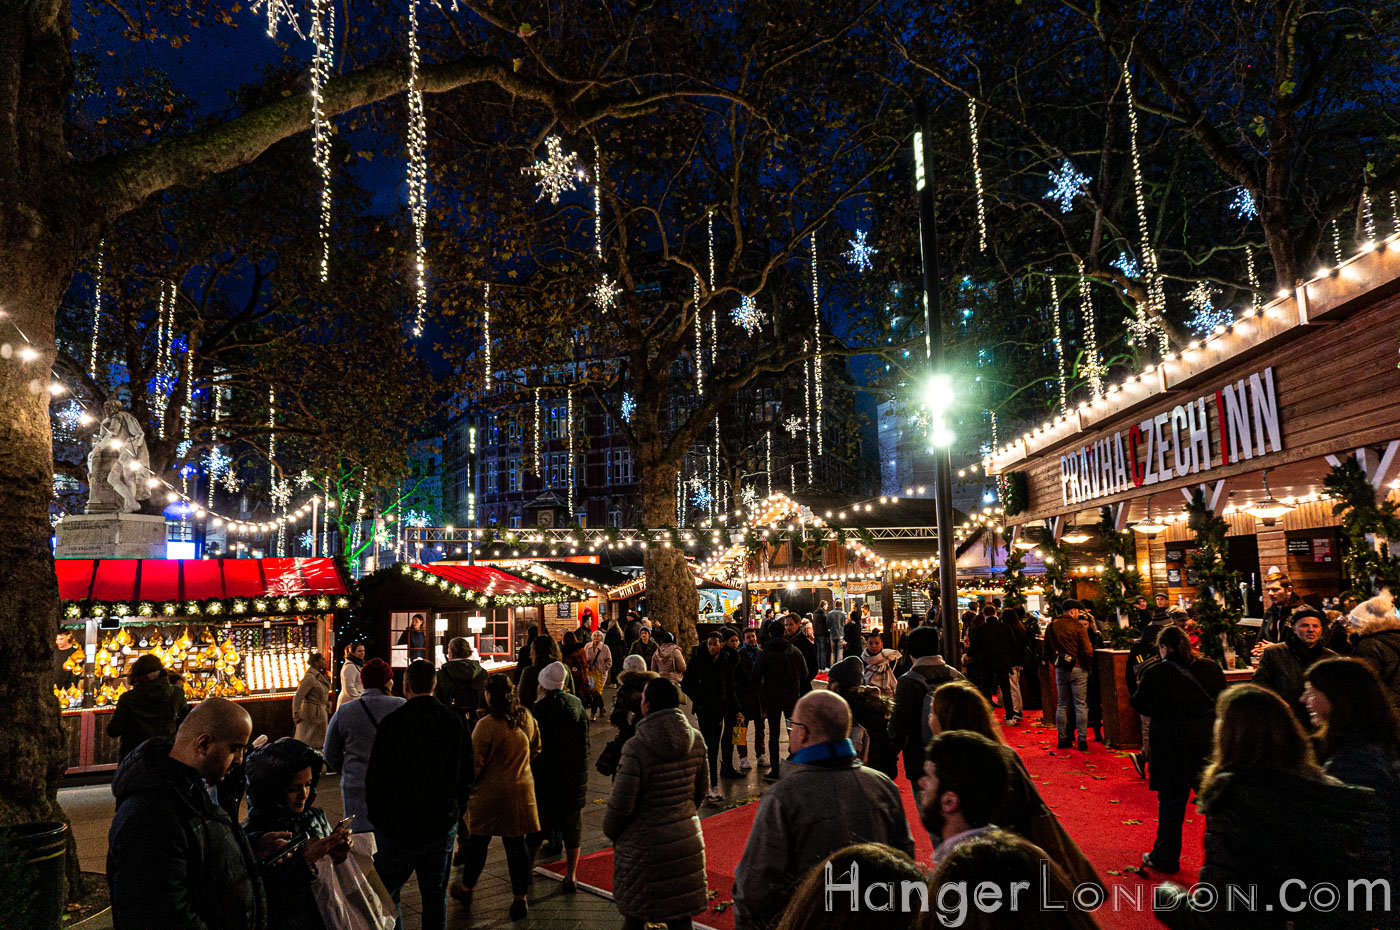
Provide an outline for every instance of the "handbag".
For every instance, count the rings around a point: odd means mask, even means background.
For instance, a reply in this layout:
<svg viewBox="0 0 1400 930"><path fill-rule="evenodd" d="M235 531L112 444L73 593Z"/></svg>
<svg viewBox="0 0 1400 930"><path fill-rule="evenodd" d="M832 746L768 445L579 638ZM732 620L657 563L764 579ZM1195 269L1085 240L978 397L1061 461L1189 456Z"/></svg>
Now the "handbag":
<svg viewBox="0 0 1400 930"><path fill-rule="evenodd" d="M374 839L372 832L352 835L350 853L343 862L331 864L328 860L317 868L312 890L327 930L392 930L399 918L399 913L388 890L374 869L373 862Z"/></svg>
<svg viewBox="0 0 1400 930"><path fill-rule="evenodd" d="M604 776L611 777L616 773L619 761L623 742L620 736L616 736L604 746L595 765L595 769Z"/></svg>
<svg viewBox="0 0 1400 930"><path fill-rule="evenodd" d="M1048 860L1059 866L1067 875L1071 889L1083 884L1094 885L1102 891L1104 887L1093 866L1053 813L1047 810L1032 816L1030 823L1030 840L1046 853Z"/></svg>
<svg viewBox="0 0 1400 930"><path fill-rule="evenodd" d="M747 745L747 739L748 727L746 723L742 725L737 725L732 727L732 734L731 741L732 745L743 747Z"/></svg>

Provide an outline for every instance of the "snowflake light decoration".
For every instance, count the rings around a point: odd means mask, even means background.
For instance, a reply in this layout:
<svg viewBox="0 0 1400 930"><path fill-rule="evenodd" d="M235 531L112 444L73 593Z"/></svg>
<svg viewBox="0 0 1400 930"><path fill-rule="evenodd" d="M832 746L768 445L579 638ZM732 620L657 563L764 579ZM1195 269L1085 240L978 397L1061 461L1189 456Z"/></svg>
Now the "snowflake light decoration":
<svg viewBox="0 0 1400 930"><path fill-rule="evenodd" d="M592 297L599 310L604 313L616 306L617 300L622 292L620 286L616 283L611 281L608 275L604 274L601 280L592 290Z"/></svg>
<svg viewBox="0 0 1400 930"><path fill-rule="evenodd" d="M1219 326L1226 325L1233 321L1233 316L1229 308L1224 306L1216 307L1213 302L1218 290L1207 281L1199 281L1188 294L1188 301L1195 311L1187 325L1198 335L1207 336Z"/></svg>
<svg viewBox="0 0 1400 930"><path fill-rule="evenodd" d="M82 406L75 401L70 400L65 406L56 411L55 416L66 432L71 433L81 424L84 413Z"/></svg>
<svg viewBox="0 0 1400 930"><path fill-rule="evenodd" d="M804 429L803 420L795 416L789 416L784 423L784 428L790 437L794 437Z"/></svg>
<svg viewBox="0 0 1400 930"><path fill-rule="evenodd" d="M710 510L714 501L713 496L708 488L702 483L692 494L691 501L692 505L701 510Z"/></svg>
<svg viewBox="0 0 1400 930"><path fill-rule="evenodd" d="M1111 263L1111 266L1119 269L1127 278L1139 278L1142 274L1142 269L1137 259L1125 250Z"/></svg>
<svg viewBox="0 0 1400 930"><path fill-rule="evenodd" d="M304 469L296 476L295 481L296 488L300 490L304 489L314 483L315 479L306 469Z"/></svg>
<svg viewBox="0 0 1400 930"><path fill-rule="evenodd" d="M741 298L740 306L731 312L731 318L735 324L743 328L746 334L752 336L762 325L767 317L757 307L755 299L750 296L746 295Z"/></svg>
<svg viewBox="0 0 1400 930"><path fill-rule="evenodd" d="M290 482L284 480L273 482L270 491L270 498L274 508L285 510L289 504L292 497L292 486Z"/></svg>
<svg viewBox="0 0 1400 930"><path fill-rule="evenodd" d="M754 486L750 485L745 485L742 490L740 497L741 502L745 510L751 509L758 501L758 495Z"/></svg>
<svg viewBox="0 0 1400 930"><path fill-rule="evenodd" d="M306 529L298 538L299 544L305 549L310 550L315 547L316 537L315 531L311 529Z"/></svg>
<svg viewBox="0 0 1400 930"><path fill-rule="evenodd" d="M630 393L624 393L620 406L621 415L625 421L629 422L635 412L636 406L635 400Z"/></svg>
<svg viewBox="0 0 1400 930"><path fill-rule="evenodd" d="M1086 194L1090 182L1090 178L1076 170L1069 160L1065 158L1059 169L1053 170L1049 173L1050 187L1044 196L1058 204L1062 213L1069 213L1073 208L1073 201L1078 197Z"/></svg>
<svg viewBox="0 0 1400 930"><path fill-rule="evenodd" d="M872 267L871 256L878 254L878 250L869 245L867 241L867 232L863 230L857 230L854 239L849 240L850 251L842 254L850 264L859 271L869 271Z"/></svg>
<svg viewBox="0 0 1400 930"><path fill-rule="evenodd" d="M561 139L557 136L550 136L546 141L546 156L544 160L537 160L532 164L521 169L522 174L533 174L537 176L540 193L537 200L541 200L548 196L552 204L557 204L561 193L574 190L577 185L579 172L576 153L564 153Z"/></svg>
<svg viewBox="0 0 1400 930"><path fill-rule="evenodd" d="M403 520L404 524L413 527L427 527L430 522L429 516L426 512L418 510L409 510L404 516Z"/></svg>
<svg viewBox="0 0 1400 930"><path fill-rule="evenodd" d="M187 457L192 447L192 440L184 439L177 446L176 452L177 458L183 458Z"/></svg>
<svg viewBox="0 0 1400 930"><path fill-rule="evenodd" d="M1241 187L1236 190L1234 199L1230 203L1229 208L1239 220L1247 220L1258 217L1257 205L1251 192L1247 188Z"/></svg>
<svg viewBox="0 0 1400 930"><path fill-rule="evenodd" d="M1159 326L1154 319L1144 314L1140 316L1134 316L1126 318L1125 323L1129 336L1129 341L1136 346L1147 348L1150 344L1159 334Z"/></svg>

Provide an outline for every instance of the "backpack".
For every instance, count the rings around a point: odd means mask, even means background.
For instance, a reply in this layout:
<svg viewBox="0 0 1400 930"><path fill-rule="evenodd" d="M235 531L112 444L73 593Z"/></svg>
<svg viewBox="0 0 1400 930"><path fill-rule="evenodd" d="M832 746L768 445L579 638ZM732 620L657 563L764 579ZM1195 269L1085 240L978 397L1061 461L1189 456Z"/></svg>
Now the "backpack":
<svg viewBox="0 0 1400 930"><path fill-rule="evenodd" d="M921 730L921 745L926 746L933 736L929 721L932 713L932 704L934 693L939 686L955 679L952 675L935 680L931 680L918 669L911 669L899 678L919 681L926 688L922 703Z"/></svg>

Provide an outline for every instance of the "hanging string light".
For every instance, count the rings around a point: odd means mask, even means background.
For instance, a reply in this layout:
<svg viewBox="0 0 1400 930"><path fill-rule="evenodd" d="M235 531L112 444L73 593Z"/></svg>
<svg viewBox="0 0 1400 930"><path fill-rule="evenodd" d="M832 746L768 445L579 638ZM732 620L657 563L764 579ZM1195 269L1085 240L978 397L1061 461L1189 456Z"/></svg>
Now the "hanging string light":
<svg viewBox="0 0 1400 930"><path fill-rule="evenodd" d="M698 274L693 280L693 299L695 316L694 325L695 350L694 355L695 383L697 396L703 397L704 391L703 362L703 318L700 305L701 295L701 283Z"/></svg>
<svg viewBox="0 0 1400 930"><path fill-rule="evenodd" d="M489 393L491 389L492 375L492 351L491 336L490 283L486 282L484 286L483 297L483 338L484 376L483 389Z"/></svg>
<svg viewBox="0 0 1400 930"><path fill-rule="evenodd" d="M206 474L208 507L212 509L214 502L214 491L221 469L231 467L231 463L227 463L219 445L219 427L222 411L222 401L221 390L216 382L211 382L212 401L213 403L211 437L212 444L207 457Z"/></svg>
<svg viewBox="0 0 1400 930"><path fill-rule="evenodd" d="M1400 196L1393 189L1389 194L1389 199L1392 212L1392 222L1394 233L1400 234Z"/></svg>
<svg viewBox="0 0 1400 930"><path fill-rule="evenodd" d="M281 20L285 19L299 38L306 38L301 31L294 11L287 0L257 0L250 6L250 12L256 13L263 12L266 18L266 33L269 38L275 38L278 25Z"/></svg>
<svg viewBox="0 0 1400 930"><path fill-rule="evenodd" d="M567 394L566 405L566 421L565 426L567 442L567 496L568 512L571 524L574 520L575 512L574 460L575 456L575 445L573 428L574 410L573 392L571 389Z"/></svg>
<svg viewBox="0 0 1400 930"><path fill-rule="evenodd" d="M1376 242L1376 224L1371 200L1369 194L1369 186L1362 190L1361 200L1363 223L1367 241L1372 243Z"/></svg>
<svg viewBox="0 0 1400 930"><path fill-rule="evenodd" d="M969 126L971 143L972 161L976 196L979 233L979 251L985 253L987 248L987 232L982 173L980 167L980 148L976 101L970 95L968 99L969 113Z"/></svg>
<svg viewBox="0 0 1400 930"><path fill-rule="evenodd" d="M714 438L713 447L714 451L710 487L719 488L720 448L720 434L718 416L713 419L713 434ZM716 493L711 515L712 519L717 516L717 509L720 503L719 494Z"/></svg>
<svg viewBox="0 0 1400 930"><path fill-rule="evenodd" d="M1093 304L1083 261L1076 257L1081 295L1081 311L1085 342L1086 359L1084 365L1084 374L1088 378L1093 394L1096 398L1104 396L1104 377L1106 372L1099 354L1096 333Z"/></svg>
<svg viewBox="0 0 1400 930"><path fill-rule="evenodd" d="M684 483L680 471L678 471L676 476L675 485L675 508L678 527L684 527L685 523L685 516L683 494Z"/></svg>
<svg viewBox="0 0 1400 930"><path fill-rule="evenodd" d="M814 344L815 352L813 361L815 421L809 416L808 423L813 424L809 434L809 448L811 444L811 433L816 432L817 455L824 455L822 428L823 414L823 388L821 319L819 293L816 238L814 232L811 237L811 283L814 319ZM809 467L809 484L811 479Z"/></svg>
<svg viewBox="0 0 1400 930"><path fill-rule="evenodd" d="M323 485L326 493L325 504L322 514L322 543L321 552L327 556L332 555L331 547L330 524L331 496L331 489L330 476L325 475Z"/></svg>
<svg viewBox="0 0 1400 930"><path fill-rule="evenodd" d="M159 438L166 439L166 415L168 407L168 393L171 378L169 374L171 358L171 348L175 298L177 294L172 281L167 292L166 282L161 282L158 300L157 343L156 373L154 383L157 396L154 409L157 420Z"/></svg>
<svg viewBox="0 0 1400 930"><path fill-rule="evenodd" d="M188 455L192 442L193 382L193 346L191 338L187 343L185 356L184 377L185 392L181 410L182 441L178 453L182 458ZM194 466L186 465L179 470L184 493L188 495L189 475Z"/></svg>
<svg viewBox="0 0 1400 930"><path fill-rule="evenodd" d="M1246 246L1246 253L1248 282L1251 288L1251 306L1256 313L1262 309L1263 301L1256 270L1252 246Z"/></svg>
<svg viewBox="0 0 1400 930"><path fill-rule="evenodd" d="M1135 197L1141 243L1141 249L1148 287L1148 307L1135 306L1136 316L1132 330L1145 350L1147 342L1146 336L1155 329L1158 339L1160 352L1163 357L1167 355L1169 347L1167 332L1158 321L1165 312L1165 295L1156 252L1151 242L1139 148L1139 127L1129 67L1125 59L1123 70L1129 118L1131 158L1133 170Z"/></svg>
<svg viewBox="0 0 1400 930"><path fill-rule="evenodd" d="M537 386L534 390L533 454L535 475L542 476L541 453L541 389Z"/></svg>
<svg viewBox="0 0 1400 930"><path fill-rule="evenodd" d="M805 411L804 426L812 423L812 379L813 371L812 360L808 359L804 364L804 393ZM812 431L809 427L806 431L806 446L807 464L809 484L811 483L813 468L813 448ZM803 355L807 354L809 345L808 340L803 340Z"/></svg>
<svg viewBox="0 0 1400 930"><path fill-rule="evenodd" d="M418 37L417 0L409 0L408 11L409 74L407 89L409 118L408 123L408 160L407 175L409 208L414 231L415 253L414 277L415 283L415 321L413 333L415 337L422 335L427 306L425 230L427 221L427 134L423 97L419 84L419 69L420 61Z"/></svg>
<svg viewBox="0 0 1400 930"><path fill-rule="evenodd" d="M1340 265L1342 261L1341 247L1339 226L1335 217L1331 220L1331 235L1334 254L1334 265Z"/></svg>
<svg viewBox="0 0 1400 930"><path fill-rule="evenodd" d="M313 161L319 173L321 182L319 235L321 243L320 279L322 283L328 282L332 207L330 140L330 127L323 110L325 85L330 80L334 42L334 0L313 0L311 11L311 38L315 45L311 74L311 90Z"/></svg>
<svg viewBox="0 0 1400 930"><path fill-rule="evenodd" d="M103 284L105 253L105 238L99 242L99 251L97 257L96 273L94 279L94 296L91 332L91 340L88 369L90 378L96 380L98 348L98 341L103 298Z"/></svg>
<svg viewBox="0 0 1400 930"><path fill-rule="evenodd" d="M1061 306L1058 291L1057 278L1050 276L1053 324L1054 328L1054 344L1057 358L1060 407L1062 415L1068 415L1065 351L1063 339ZM994 438L993 443L993 449L998 447L995 438L995 413L992 417Z"/></svg>
<svg viewBox="0 0 1400 930"><path fill-rule="evenodd" d="M768 494L770 498L773 492L772 487L772 430L770 429L766 432L765 439L766 446L765 457L765 466L767 478Z"/></svg>

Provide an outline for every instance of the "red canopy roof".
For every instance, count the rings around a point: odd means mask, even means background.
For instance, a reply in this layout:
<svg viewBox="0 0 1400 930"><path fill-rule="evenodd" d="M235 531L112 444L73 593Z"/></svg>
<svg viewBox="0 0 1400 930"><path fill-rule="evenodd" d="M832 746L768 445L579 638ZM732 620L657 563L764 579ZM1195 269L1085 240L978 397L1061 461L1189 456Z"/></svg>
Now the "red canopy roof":
<svg viewBox="0 0 1400 930"><path fill-rule="evenodd" d="M547 593L548 589L493 567L435 563L431 564L415 564L411 567L461 585L469 590L489 595L507 595Z"/></svg>
<svg viewBox="0 0 1400 930"><path fill-rule="evenodd" d="M61 600L111 602L164 601L311 595L343 595L349 592L332 559L328 558L199 559L60 559L55 562Z"/></svg>

